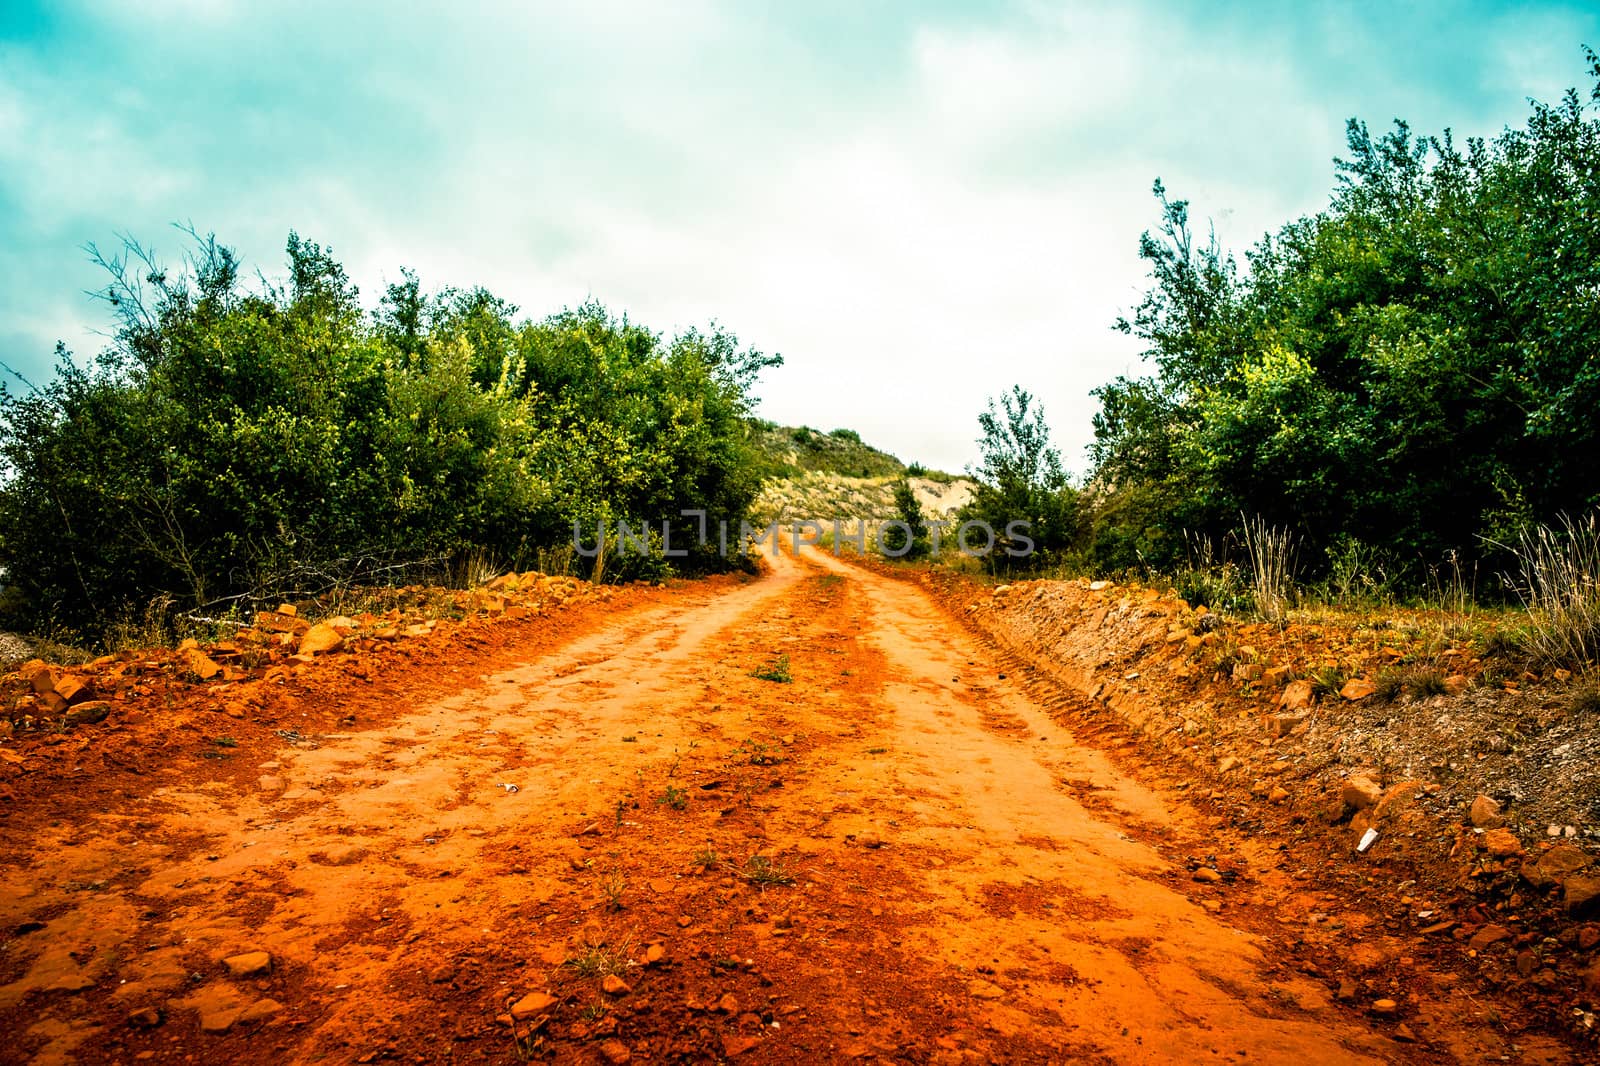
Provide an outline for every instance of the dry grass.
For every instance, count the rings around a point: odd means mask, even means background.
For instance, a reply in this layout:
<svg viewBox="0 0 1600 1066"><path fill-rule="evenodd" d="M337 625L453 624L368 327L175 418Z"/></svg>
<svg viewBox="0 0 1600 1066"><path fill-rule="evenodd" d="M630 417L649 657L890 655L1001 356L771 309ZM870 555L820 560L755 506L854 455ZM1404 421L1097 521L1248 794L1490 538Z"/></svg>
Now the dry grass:
<svg viewBox="0 0 1600 1066"><path fill-rule="evenodd" d="M1557 528L1541 525L1523 531L1514 549L1521 568L1512 583L1531 619L1524 646L1531 655L1546 662L1579 665L1600 660L1600 516L1591 515L1583 522L1564 517Z"/></svg>
<svg viewBox="0 0 1600 1066"><path fill-rule="evenodd" d="M1272 527L1258 517L1244 520L1244 538L1251 565L1251 592L1256 611L1265 620L1280 624L1284 622L1294 594L1294 571L1299 539L1286 527Z"/></svg>

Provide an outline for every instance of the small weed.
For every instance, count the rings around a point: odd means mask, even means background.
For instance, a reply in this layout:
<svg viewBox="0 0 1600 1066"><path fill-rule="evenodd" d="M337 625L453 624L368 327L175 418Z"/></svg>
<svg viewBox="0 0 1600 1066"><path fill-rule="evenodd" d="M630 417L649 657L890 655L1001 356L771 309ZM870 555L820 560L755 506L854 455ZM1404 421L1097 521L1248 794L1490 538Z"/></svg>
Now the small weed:
<svg viewBox="0 0 1600 1066"><path fill-rule="evenodd" d="M615 947L604 943L587 948L582 954L567 959L562 966L582 978L597 978L612 974L620 975L626 972L631 965L632 941L625 941Z"/></svg>
<svg viewBox="0 0 1600 1066"><path fill-rule="evenodd" d="M704 871L709 871L720 865L722 861L714 849L708 847L696 853L692 860L692 864Z"/></svg>
<svg viewBox="0 0 1600 1066"><path fill-rule="evenodd" d="M1584 682L1573 689L1569 695L1567 705L1569 713L1594 717L1600 716L1600 679L1591 674Z"/></svg>
<svg viewBox="0 0 1600 1066"><path fill-rule="evenodd" d="M748 740L741 743L740 750L746 753L749 764L758 766L777 765L785 760L775 746L752 740Z"/></svg>
<svg viewBox="0 0 1600 1066"><path fill-rule="evenodd" d="M889 750L885 747L873 747L868 749L867 748L867 753L873 755L885 754Z"/></svg>
<svg viewBox="0 0 1600 1066"><path fill-rule="evenodd" d="M1375 695L1378 700L1387 703L1393 703L1401 697L1405 689L1406 676L1403 670L1391 668L1380 672L1375 681Z"/></svg>
<svg viewBox="0 0 1600 1066"><path fill-rule="evenodd" d="M211 738L211 742L218 747L229 748L234 748L238 746L238 741L231 737L225 736Z"/></svg>
<svg viewBox="0 0 1600 1066"><path fill-rule="evenodd" d="M747 883L763 888L774 886L785 886L794 884L794 877L784 866L766 856L757 854L751 857L746 863L740 874Z"/></svg>
<svg viewBox="0 0 1600 1066"><path fill-rule="evenodd" d="M1349 678L1347 671L1337 666L1326 666L1313 671L1310 677L1313 693L1321 698L1337 696Z"/></svg>
<svg viewBox="0 0 1600 1066"><path fill-rule="evenodd" d="M1405 691L1414 699L1422 699L1444 694L1448 691L1443 674L1437 667L1418 667L1410 672L1405 679L1404 684Z"/></svg>
<svg viewBox="0 0 1600 1066"><path fill-rule="evenodd" d="M608 1012L608 1007L603 1003L597 1002L584 1007L580 1014L582 1020L591 1022L596 1021L605 1016Z"/></svg>
<svg viewBox="0 0 1600 1066"><path fill-rule="evenodd" d="M626 878L620 869L615 869L600 879L599 885L606 899L609 909L616 911L622 910L624 906L623 899L627 885Z"/></svg>
<svg viewBox="0 0 1600 1066"><path fill-rule="evenodd" d="M790 662L788 654L780 654L767 665L753 672L751 676L758 679L780 683L792 683L793 679L790 667Z"/></svg>
<svg viewBox="0 0 1600 1066"><path fill-rule="evenodd" d="M687 791L678 787L669 785L664 793L657 801L658 805L665 805L674 810L685 810L689 804L689 796Z"/></svg>

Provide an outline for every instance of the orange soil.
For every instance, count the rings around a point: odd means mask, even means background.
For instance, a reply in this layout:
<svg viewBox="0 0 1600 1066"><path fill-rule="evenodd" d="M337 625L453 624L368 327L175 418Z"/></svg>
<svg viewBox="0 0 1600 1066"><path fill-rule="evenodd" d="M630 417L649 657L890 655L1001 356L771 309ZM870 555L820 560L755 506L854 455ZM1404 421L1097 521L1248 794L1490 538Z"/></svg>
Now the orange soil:
<svg viewBox="0 0 1600 1066"><path fill-rule="evenodd" d="M244 722L209 713L195 690L162 689L50 744L13 742L25 759L0 766L10 801L0 810L0 1060L41 1062L710 1061L1152 1062L1157 1061L1434 1062L1509 1052L1464 1006L1438 1005L1421 1037L1332 994L1338 983L1292 956L1275 935L1280 915L1312 898L1314 887L1289 893L1266 852L1135 773L1139 755L1082 735L1071 696L1050 696L919 588L814 553L776 560L764 579L631 591L554 617L464 628L381 659L340 654L286 681L278 696ZM235 978L220 960L255 950L271 954L270 971ZM1523 1061L1564 1061L1561 1044L1528 1038ZM752 676L787 655L790 684Z"/></svg>

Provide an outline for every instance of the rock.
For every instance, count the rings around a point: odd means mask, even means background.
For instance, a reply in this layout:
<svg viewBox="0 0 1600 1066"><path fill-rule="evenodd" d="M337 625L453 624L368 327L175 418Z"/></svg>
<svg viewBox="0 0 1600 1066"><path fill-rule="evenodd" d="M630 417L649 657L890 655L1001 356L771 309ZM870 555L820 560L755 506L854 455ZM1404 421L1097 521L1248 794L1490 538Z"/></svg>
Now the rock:
<svg viewBox="0 0 1600 1066"><path fill-rule="evenodd" d="M1374 809L1374 819L1381 820L1397 814L1411 803L1415 798L1423 794L1426 786L1422 781L1411 780L1397 783L1386 790Z"/></svg>
<svg viewBox="0 0 1600 1066"><path fill-rule="evenodd" d="M1600 999L1600 959L1578 974L1583 987L1592 999Z"/></svg>
<svg viewBox="0 0 1600 1066"><path fill-rule="evenodd" d="M91 684L85 680L69 675L59 678L54 687L55 693L63 699L69 706L91 700L95 693Z"/></svg>
<svg viewBox="0 0 1600 1066"><path fill-rule="evenodd" d="M83 974L69 974L58 979L49 985L44 991L53 992L78 993L93 987L95 982Z"/></svg>
<svg viewBox="0 0 1600 1066"><path fill-rule="evenodd" d="M1379 785L1366 775L1356 775L1347 779L1342 786L1341 795L1344 804L1347 808L1359 811L1374 807L1383 796Z"/></svg>
<svg viewBox="0 0 1600 1066"><path fill-rule="evenodd" d="M1370 1009L1372 1013L1385 1016L1392 1016L1398 1012L1398 1004L1394 999L1384 998L1373 1002Z"/></svg>
<svg viewBox="0 0 1600 1066"><path fill-rule="evenodd" d="M1406 1025L1402 1023L1396 1026L1392 1034L1394 1039L1399 1042L1410 1043L1416 1042L1417 1038L1414 1032Z"/></svg>
<svg viewBox="0 0 1600 1066"><path fill-rule="evenodd" d="M158 1027L164 1022L164 1016L159 1009L152 1007L146 1007L131 1012L127 1019L127 1023L130 1027L149 1029Z"/></svg>
<svg viewBox="0 0 1600 1066"><path fill-rule="evenodd" d="M614 974L608 974L602 980L601 989L605 994L615 996L623 996L629 994L633 989L620 977Z"/></svg>
<svg viewBox="0 0 1600 1066"><path fill-rule="evenodd" d="M1374 682L1364 679L1351 679L1344 684L1340 690L1339 694L1342 699L1353 702L1365 699L1373 695L1377 689Z"/></svg>
<svg viewBox="0 0 1600 1066"><path fill-rule="evenodd" d="M598 1047L601 1055L607 1062L615 1064L628 1063L631 1058L631 1053L626 1045L619 1040L613 1038L605 1041Z"/></svg>
<svg viewBox="0 0 1600 1066"><path fill-rule="evenodd" d="M283 778L273 775L264 775L258 778L258 788L263 791L270 792L283 792L286 787L286 783Z"/></svg>
<svg viewBox="0 0 1600 1066"><path fill-rule="evenodd" d="M1503 827L1505 821L1501 814L1501 804L1489 797L1480 794L1471 803L1468 813L1470 823L1476 828L1491 829Z"/></svg>
<svg viewBox="0 0 1600 1066"><path fill-rule="evenodd" d="M1311 682L1307 680L1298 680L1288 684L1278 698L1277 705L1284 710L1291 711L1303 709L1309 706L1312 701L1313 689Z"/></svg>
<svg viewBox="0 0 1600 1066"><path fill-rule="evenodd" d="M180 650L179 659L185 673L203 681L212 679L222 672L222 667L197 647Z"/></svg>
<svg viewBox="0 0 1600 1066"><path fill-rule="evenodd" d="M251 951L224 958L222 962L232 977L248 977L271 972L272 960L270 954L264 951Z"/></svg>
<svg viewBox="0 0 1600 1066"><path fill-rule="evenodd" d="M1454 674L1444 678L1443 685L1446 693L1452 696L1459 695L1469 687L1471 682L1470 678L1461 674Z"/></svg>
<svg viewBox="0 0 1600 1066"><path fill-rule="evenodd" d="M1206 883L1216 883L1222 880L1221 874L1216 870L1209 867L1202 866L1195 870L1192 875L1192 879L1197 882Z"/></svg>
<svg viewBox="0 0 1600 1066"><path fill-rule="evenodd" d="M975 998L985 1000L995 1000L1002 999L1005 995L1004 990L993 983L982 979L976 979L969 984L968 989L970 994Z"/></svg>
<svg viewBox="0 0 1600 1066"><path fill-rule="evenodd" d="M1269 793L1267 797L1270 803L1278 804L1286 801L1291 794L1280 786L1275 786Z"/></svg>
<svg viewBox="0 0 1600 1066"><path fill-rule="evenodd" d="M1236 681L1249 682L1258 680L1263 676L1264 668L1260 663L1238 663L1233 666L1231 677Z"/></svg>
<svg viewBox="0 0 1600 1066"><path fill-rule="evenodd" d="M744 1054L758 1045L759 1039L753 1036L728 1033L723 1035L721 1040L725 1057L732 1058Z"/></svg>
<svg viewBox="0 0 1600 1066"><path fill-rule="evenodd" d="M645 960L646 965L654 965L660 962L665 958L666 952L664 946L658 943L649 945L646 951Z"/></svg>
<svg viewBox="0 0 1600 1066"><path fill-rule="evenodd" d="M96 724L105 720L109 715L112 709L112 704L107 701L87 701L69 709L64 718L65 724L70 727L85 724Z"/></svg>
<svg viewBox="0 0 1600 1066"><path fill-rule="evenodd" d="M1219 773L1227 773L1235 768L1240 764L1240 760L1233 756L1227 756L1219 761L1217 769Z"/></svg>
<svg viewBox="0 0 1600 1066"><path fill-rule="evenodd" d="M1564 882L1564 901L1569 913L1575 917L1584 917L1600 911L1600 876L1592 875L1571 875Z"/></svg>
<svg viewBox="0 0 1600 1066"><path fill-rule="evenodd" d="M511 1006L510 1010L513 1018L517 1020L528 1020L548 1012L558 1004L559 1000L554 996L541 992L532 992L524 996Z"/></svg>
<svg viewBox="0 0 1600 1066"><path fill-rule="evenodd" d="M1559 844L1550 848L1534 861L1524 865L1521 872L1523 877L1536 887L1544 887L1563 882L1568 876L1586 868L1590 861L1588 854L1579 847L1569 844Z"/></svg>
<svg viewBox="0 0 1600 1066"><path fill-rule="evenodd" d="M1510 937L1510 931L1501 925L1485 925L1466 942L1470 950L1481 952L1492 945Z"/></svg>
<svg viewBox="0 0 1600 1066"><path fill-rule="evenodd" d="M282 1004L270 998L266 998L257 1001L244 1008L235 1020L235 1024L246 1024L263 1020L277 1013L283 1009Z"/></svg>
<svg viewBox="0 0 1600 1066"><path fill-rule="evenodd" d="M1539 967L1539 958L1533 951L1524 949L1518 953L1515 959L1515 966L1519 975L1523 977L1531 976Z"/></svg>
<svg viewBox="0 0 1600 1066"><path fill-rule="evenodd" d="M1494 858L1508 858L1523 854L1523 848L1517 836L1509 830L1502 828L1487 830L1480 839L1480 846Z"/></svg>
<svg viewBox="0 0 1600 1066"><path fill-rule="evenodd" d="M225 1033L231 1028L242 1012L242 1008L236 1007L222 1007L201 1012L200 1025L201 1031L209 1033Z"/></svg>
<svg viewBox="0 0 1600 1066"><path fill-rule="evenodd" d="M1308 712L1298 711L1299 712L1268 715L1266 719L1266 730L1272 737L1282 737L1290 735L1308 716Z"/></svg>
<svg viewBox="0 0 1600 1066"><path fill-rule="evenodd" d="M343 648L345 641L344 635L331 625L326 623L320 623L311 627L302 635L297 649L300 654L312 655L337 651Z"/></svg>
<svg viewBox="0 0 1600 1066"><path fill-rule="evenodd" d="M42 660L32 660L19 669L19 674L28 682L34 693L41 695L53 694L61 675L58 670L45 664Z"/></svg>
<svg viewBox="0 0 1600 1066"><path fill-rule="evenodd" d="M255 628L272 633L295 633L302 632L310 628L308 623L296 617L292 607L286 611L282 608L275 612L267 611L257 612L255 619Z"/></svg>
<svg viewBox="0 0 1600 1066"><path fill-rule="evenodd" d="M739 1003L736 997L731 993L725 993L718 1001L714 1009L720 1012L730 1015L737 1015L739 1012Z"/></svg>

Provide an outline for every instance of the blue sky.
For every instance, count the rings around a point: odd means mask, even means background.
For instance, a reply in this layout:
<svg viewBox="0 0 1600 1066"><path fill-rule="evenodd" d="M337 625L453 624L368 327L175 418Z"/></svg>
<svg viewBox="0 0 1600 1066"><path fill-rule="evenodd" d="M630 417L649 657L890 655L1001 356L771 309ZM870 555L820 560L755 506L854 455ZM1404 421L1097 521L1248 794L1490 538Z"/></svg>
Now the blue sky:
<svg viewBox="0 0 1600 1066"><path fill-rule="evenodd" d="M1600 45L1600 8L1573 4L1388 4L772 3L396 4L234 3L229 0L110 0L42 5L0 4L0 360L36 379L48 375L57 338L83 356L102 346L106 310L83 294L100 283L81 246L130 233L174 261L184 252L176 221L214 233L272 276L290 228L331 247L369 300L408 265L430 286L483 284L535 315L595 297L661 331L717 320L789 362L762 385L762 414L783 422L852 427L906 459L954 469L974 459L975 417L986 396L1017 382L1041 395L1068 466L1081 471L1095 384L1138 367L1137 345L1108 328L1141 294L1137 236L1156 221L1149 185L1159 175L1235 248L1326 202L1346 117L1487 135L1526 118L1528 97L1551 100L1572 84L1588 90L1581 44Z"/></svg>

